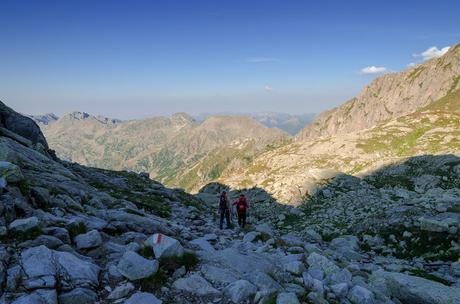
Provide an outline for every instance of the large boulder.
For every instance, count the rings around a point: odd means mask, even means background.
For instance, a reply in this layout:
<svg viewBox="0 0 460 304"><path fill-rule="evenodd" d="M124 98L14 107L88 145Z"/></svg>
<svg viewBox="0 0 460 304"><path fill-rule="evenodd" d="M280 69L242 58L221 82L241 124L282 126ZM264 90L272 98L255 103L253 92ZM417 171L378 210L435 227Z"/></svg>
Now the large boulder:
<svg viewBox="0 0 460 304"><path fill-rule="evenodd" d="M48 149L48 145L45 138L38 125L30 118L24 116L16 112L10 108L0 101L0 127L8 130L19 135L24 138L28 140L33 144L39 143L46 149Z"/></svg>
<svg viewBox="0 0 460 304"><path fill-rule="evenodd" d="M159 265L158 261L154 260L149 260L144 258L133 251L128 251L124 253L124 254L118 264L117 268L120 273L124 276L130 280L137 280L149 277L154 274L158 271Z"/></svg>
<svg viewBox="0 0 460 304"><path fill-rule="evenodd" d="M4 178L8 183L16 183L21 181L25 179L22 173L20 168L16 165L9 162L4 161L0 161L0 176Z"/></svg>
<svg viewBox="0 0 460 304"><path fill-rule="evenodd" d="M374 294L370 291L362 286L356 285L349 291L348 296L348 298L352 304L374 304L375 302L374 298Z"/></svg>
<svg viewBox="0 0 460 304"><path fill-rule="evenodd" d="M237 304L247 300L248 299L252 296L254 296L257 291L257 287L245 280L239 280L230 284L224 289L224 293L232 302Z"/></svg>
<svg viewBox="0 0 460 304"><path fill-rule="evenodd" d="M184 254L184 250L182 246L178 240L172 238L160 233L156 233L150 237L145 241L145 244L153 249L155 256L158 259L165 257L181 256Z"/></svg>
<svg viewBox="0 0 460 304"><path fill-rule="evenodd" d="M228 270L217 267L210 265L203 265L201 268L201 272L205 278L211 282L213 282L221 284L228 284L233 282L237 280L238 279L236 275L230 271Z"/></svg>
<svg viewBox="0 0 460 304"><path fill-rule="evenodd" d="M278 269L276 260L268 255L266 255L250 252L243 253L236 248L226 248L226 249L213 252L200 252L200 256L203 262L208 262L217 266L220 267L232 270L238 274L241 275L253 273L259 271L267 273L275 273L280 269Z"/></svg>
<svg viewBox="0 0 460 304"><path fill-rule="evenodd" d="M100 268L92 262L85 260L79 258L73 254L68 252L62 252L54 251L53 254L55 258L59 275L62 279L60 283L63 289L66 290L75 287L91 288L96 290L99 286L99 278Z"/></svg>
<svg viewBox="0 0 460 304"><path fill-rule="evenodd" d="M433 304L460 304L460 289L455 287L450 287L437 282L414 276L393 272L377 271L372 274L371 279L371 285L388 297L394 297L404 303Z"/></svg>
<svg viewBox="0 0 460 304"><path fill-rule="evenodd" d="M83 234L77 235L74 239L75 242L78 249L88 249L97 247L101 245L102 243L102 237L100 233L96 230L92 230L88 232Z"/></svg>
<svg viewBox="0 0 460 304"><path fill-rule="evenodd" d="M54 262L53 251L44 246L39 246L25 250L21 254L21 263L24 274L24 278L22 283L26 289L47 288L54 288L56 285L56 268Z"/></svg>
<svg viewBox="0 0 460 304"><path fill-rule="evenodd" d="M22 219L17 219L10 223L9 228L10 232L25 232L38 227L39 225L39 219L35 216L31 217Z"/></svg>
<svg viewBox="0 0 460 304"><path fill-rule="evenodd" d="M253 284L257 286L259 290L269 293L275 292L281 290L282 290L282 286L271 277L271 276L264 272L260 271L254 271L244 276L244 280L245 279L249 281Z"/></svg>

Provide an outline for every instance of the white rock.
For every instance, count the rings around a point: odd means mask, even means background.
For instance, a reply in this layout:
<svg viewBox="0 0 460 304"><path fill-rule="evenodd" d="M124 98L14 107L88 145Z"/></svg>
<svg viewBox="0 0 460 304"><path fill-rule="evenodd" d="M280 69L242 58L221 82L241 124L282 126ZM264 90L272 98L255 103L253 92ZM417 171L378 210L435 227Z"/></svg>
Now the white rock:
<svg viewBox="0 0 460 304"><path fill-rule="evenodd" d="M157 233L148 238L145 242L146 245L152 247L156 258L159 259L163 257L182 256L184 252L183 248L179 241L173 238L167 236L163 234Z"/></svg>
<svg viewBox="0 0 460 304"><path fill-rule="evenodd" d="M297 275L301 275L306 269L304 265L301 261L293 261L283 265L284 270L290 273Z"/></svg>
<svg viewBox="0 0 460 304"><path fill-rule="evenodd" d="M15 232L25 232L32 229L37 228L39 225L39 221L37 217L34 216L32 217L21 219L17 219L10 223L9 228L10 231Z"/></svg>
<svg viewBox="0 0 460 304"><path fill-rule="evenodd" d="M100 233L96 230L92 230L88 232L83 234L77 235L74 239L75 242L78 249L88 249L97 247L101 245L102 243L102 237Z"/></svg>
<svg viewBox="0 0 460 304"><path fill-rule="evenodd" d="M134 290L135 288L133 284L129 282L126 283L116 287L108 296L107 299L112 300L116 300L127 296L130 292Z"/></svg>
<svg viewBox="0 0 460 304"><path fill-rule="evenodd" d="M255 240L259 233L255 231L251 231L251 232L246 233L243 238L243 242L251 242Z"/></svg>
<svg viewBox="0 0 460 304"><path fill-rule="evenodd" d="M132 251L126 251L123 255L117 266L118 271L124 276L130 280L136 280L149 277L157 272L159 265L158 260L149 260L144 258L136 253Z"/></svg>
<svg viewBox="0 0 460 304"><path fill-rule="evenodd" d="M221 284L228 284L233 282L237 280L237 276L228 270L210 265L203 265L201 268L201 272L205 278L211 282L215 282Z"/></svg>
<svg viewBox="0 0 460 304"><path fill-rule="evenodd" d="M210 283L200 276L196 274L194 274L185 278L181 278L177 280L173 283L173 286L176 290L192 294L199 296L208 297L214 297L220 295L220 291L214 288Z"/></svg>
<svg viewBox="0 0 460 304"><path fill-rule="evenodd" d="M234 303L240 303L246 300L252 296L254 296L257 291L257 287L245 280L238 280L228 285L224 290L224 294Z"/></svg>
<svg viewBox="0 0 460 304"><path fill-rule="evenodd" d="M357 285L352 288L348 294L348 299L354 304L372 304L375 302L373 293L367 289L361 286Z"/></svg>
<svg viewBox="0 0 460 304"><path fill-rule="evenodd" d="M189 242L189 244L194 246L202 250L210 252L214 252L215 250L215 248L204 238L198 238Z"/></svg>
<svg viewBox="0 0 460 304"><path fill-rule="evenodd" d="M451 303L452 304L460 304L460 288L453 287L449 287L440 283L425 279L420 277L412 276L401 273L377 271L371 275L371 285L389 297L394 297L404 303L437 304Z"/></svg>

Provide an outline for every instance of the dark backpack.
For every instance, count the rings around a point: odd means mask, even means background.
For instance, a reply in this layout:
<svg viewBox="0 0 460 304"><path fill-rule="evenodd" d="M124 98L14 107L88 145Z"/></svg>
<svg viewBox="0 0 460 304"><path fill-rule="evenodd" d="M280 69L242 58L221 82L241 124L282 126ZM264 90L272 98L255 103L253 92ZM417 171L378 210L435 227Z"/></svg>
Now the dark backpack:
<svg viewBox="0 0 460 304"><path fill-rule="evenodd" d="M219 206L220 210L223 210L228 209L228 205L226 196L222 195L220 197L220 201Z"/></svg>

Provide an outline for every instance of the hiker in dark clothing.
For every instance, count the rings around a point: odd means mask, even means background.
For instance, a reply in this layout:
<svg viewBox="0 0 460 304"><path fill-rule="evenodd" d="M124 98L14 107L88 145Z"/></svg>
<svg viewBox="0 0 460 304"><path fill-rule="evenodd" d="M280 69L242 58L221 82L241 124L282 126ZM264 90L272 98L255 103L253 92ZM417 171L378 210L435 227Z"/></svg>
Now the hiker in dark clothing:
<svg viewBox="0 0 460 304"><path fill-rule="evenodd" d="M219 207L220 215L220 229L223 229L224 216L226 220L226 228L229 229L230 227L230 207L228 197L226 191L223 191L220 197Z"/></svg>
<svg viewBox="0 0 460 304"><path fill-rule="evenodd" d="M246 211L248 208L248 206L246 198L244 195L245 194L241 194L238 200L233 203L233 205L236 205L238 217L238 223L241 228L244 228L246 224Z"/></svg>

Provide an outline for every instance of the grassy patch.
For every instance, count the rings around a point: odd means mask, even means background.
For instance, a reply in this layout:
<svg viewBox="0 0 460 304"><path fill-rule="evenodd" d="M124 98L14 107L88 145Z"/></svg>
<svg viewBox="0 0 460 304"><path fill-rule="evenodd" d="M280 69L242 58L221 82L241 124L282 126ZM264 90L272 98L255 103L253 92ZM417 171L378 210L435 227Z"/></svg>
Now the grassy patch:
<svg viewBox="0 0 460 304"><path fill-rule="evenodd" d="M267 233L263 232L261 232L256 236L255 240L256 242L259 241L265 242L269 240L270 238L271 240L271 236Z"/></svg>
<svg viewBox="0 0 460 304"><path fill-rule="evenodd" d="M14 232L10 232L2 239L2 243L10 241L11 242L21 242L34 239L39 236L43 234L43 232L40 226L38 226L23 232L22 231Z"/></svg>
<svg viewBox="0 0 460 304"><path fill-rule="evenodd" d="M139 251L139 255L144 256L142 257L149 259L147 258L152 258L154 256L154 252L152 248L152 247L146 245L142 245L142 246Z"/></svg>
<svg viewBox="0 0 460 304"><path fill-rule="evenodd" d="M159 260L160 265L158 271L153 275L149 277L144 279L140 281L141 289L144 291L150 292L157 291L166 284L168 278L178 269L183 266L184 266L188 272L198 264L199 260L195 253L191 252L185 252L182 257L166 257ZM148 249L144 249L139 253L148 255Z"/></svg>
<svg viewBox="0 0 460 304"><path fill-rule="evenodd" d="M88 229L87 228L86 224L83 222L76 222L78 223L74 223L68 227L69 234L72 239L76 236L80 234L86 233Z"/></svg>
<svg viewBox="0 0 460 304"><path fill-rule="evenodd" d="M425 271L418 269L403 269L402 272L408 271L411 275L419 277L433 281L449 286L452 284L448 281L435 275L429 273Z"/></svg>
<svg viewBox="0 0 460 304"><path fill-rule="evenodd" d="M168 278L168 276L166 272L160 268L155 274L147 278L141 280L140 282L141 290L147 292L152 292L160 290L166 283Z"/></svg>

